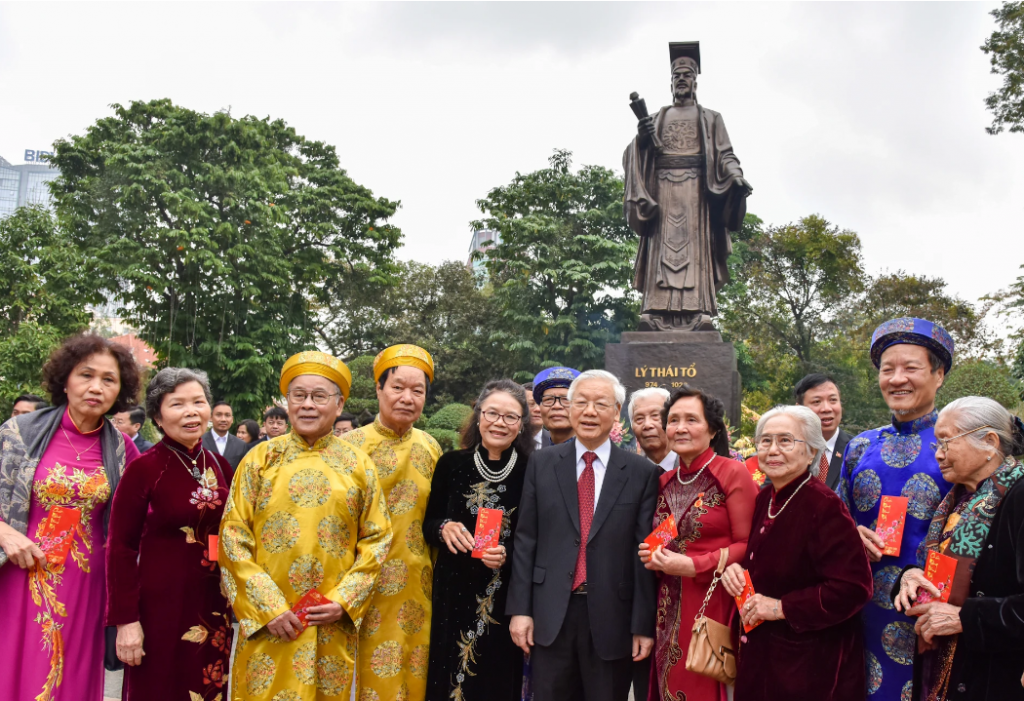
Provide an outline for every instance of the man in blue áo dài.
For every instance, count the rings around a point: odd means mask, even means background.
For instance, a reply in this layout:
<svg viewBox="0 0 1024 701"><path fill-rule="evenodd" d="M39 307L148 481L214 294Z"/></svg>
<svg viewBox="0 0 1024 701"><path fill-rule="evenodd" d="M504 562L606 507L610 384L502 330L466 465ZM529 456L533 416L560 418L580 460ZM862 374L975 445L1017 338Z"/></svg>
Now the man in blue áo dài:
<svg viewBox="0 0 1024 701"><path fill-rule="evenodd" d="M845 452L839 491L857 525L874 575L874 596L862 612L864 632L868 699L872 701L910 701L912 693L913 661L916 645L913 619L895 610L888 597L894 581L905 565L924 566L924 542L934 510L952 486L942 478L935 456L935 397L952 365L954 344L947 331L930 321L914 318L897 318L881 324L872 335L871 357L879 372L879 387L892 415L892 424L864 432L849 442ZM883 540L875 533L881 496L906 496L908 503L905 528L899 556L882 555Z"/></svg>

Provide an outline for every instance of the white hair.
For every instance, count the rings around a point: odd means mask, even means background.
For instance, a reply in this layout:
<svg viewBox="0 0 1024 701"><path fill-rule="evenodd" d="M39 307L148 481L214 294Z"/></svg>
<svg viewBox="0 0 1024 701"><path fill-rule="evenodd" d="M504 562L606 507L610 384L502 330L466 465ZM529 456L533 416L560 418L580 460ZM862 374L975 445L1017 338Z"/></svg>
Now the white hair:
<svg viewBox="0 0 1024 701"><path fill-rule="evenodd" d="M626 397L626 389L618 379L612 374L604 370L589 370L582 373L576 377L568 389L567 397L571 404L577 386L582 382L588 380L600 380L608 382L612 386L614 393L616 402L620 407L625 403Z"/></svg>
<svg viewBox="0 0 1024 701"><path fill-rule="evenodd" d="M628 405L627 411L630 424L633 420L634 408L637 401L642 400L656 396L662 399L662 403L667 402L670 397L669 391L663 388L657 387L651 388L642 388L632 393Z"/></svg>
<svg viewBox="0 0 1024 701"><path fill-rule="evenodd" d="M994 433L998 437L1000 458L1013 454L1014 442L1012 414L997 402L989 398L977 396L967 396L952 401L941 410L940 415L952 416L953 423L961 433L971 431L965 438L971 442L976 449L984 449L989 447L984 442L984 437L989 433Z"/></svg>
<svg viewBox="0 0 1024 701"><path fill-rule="evenodd" d="M822 434L820 419L813 411L803 405L779 405L764 413L758 421L755 432L755 445L763 434L764 427L771 418L781 415L791 416L801 427L802 438L805 443L809 456L813 458L826 447L826 442ZM815 462L808 467L812 475L818 475L819 465Z"/></svg>

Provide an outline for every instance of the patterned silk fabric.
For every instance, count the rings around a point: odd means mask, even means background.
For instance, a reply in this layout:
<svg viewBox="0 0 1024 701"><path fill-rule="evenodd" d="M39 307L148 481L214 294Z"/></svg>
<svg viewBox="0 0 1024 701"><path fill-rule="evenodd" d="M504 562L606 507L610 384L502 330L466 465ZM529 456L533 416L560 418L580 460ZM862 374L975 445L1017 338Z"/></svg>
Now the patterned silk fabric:
<svg viewBox="0 0 1024 701"><path fill-rule="evenodd" d="M232 667L232 693L235 698L272 701L348 700L354 669L358 627L370 625L369 599L392 542L391 523L374 466L365 454L330 434L311 446L293 432L257 445L247 454L233 480L220 531L220 559L223 584L240 624L240 634ZM346 610L339 622L307 628L295 641L276 639L264 626L290 608L302 595L314 588Z"/></svg>
<svg viewBox="0 0 1024 701"><path fill-rule="evenodd" d="M430 636L432 581L431 553L424 540L422 528L435 465L442 452L440 446L429 434L414 428L400 436L383 425L378 417L373 424L345 434L342 438L365 451L373 459L392 520L394 539L371 599L371 604L359 633L357 701L421 701L425 698Z"/></svg>
<svg viewBox="0 0 1024 701"><path fill-rule="evenodd" d="M595 490L595 477L593 464L597 457L595 452L588 451L583 454L585 467L578 481L578 499L581 536L572 589L577 588L587 580L587 568L586 557L587 545L594 512Z"/></svg>
<svg viewBox="0 0 1024 701"><path fill-rule="evenodd" d="M867 689L870 701L910 701L912 688L913 661L916 645L913 619L895 610L888 595L900 571L907 565L923 566L925 557L925 539L933 514L951 487L942 477L936 460L934 427L938 413L933 412L914 421L898 423L865 432L850 441L846 449L839 487L839 492L856 524L872 529L876 527L880 501L883 495L908 497L908 509L900 556L882 556L881 562L871 563L874 581L874 595L863 611Z"/></svg>

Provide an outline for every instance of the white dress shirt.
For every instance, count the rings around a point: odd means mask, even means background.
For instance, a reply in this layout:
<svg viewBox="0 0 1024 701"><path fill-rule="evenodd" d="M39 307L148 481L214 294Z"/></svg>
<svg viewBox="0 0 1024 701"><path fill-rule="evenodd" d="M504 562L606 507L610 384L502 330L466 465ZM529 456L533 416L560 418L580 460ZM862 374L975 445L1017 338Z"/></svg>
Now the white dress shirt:
<svg viewBox="0 0 1024 701"><path fill-rule="evenodd" d="M543 429L541 429L533 436L533 440L535 444L535 450L540 450L543 446Z"/></svg>
<svg viewBox="0 0 1024 701"><path fill-rule="evenodd" d="M679 463L679 455L673 451L670 451L659 464L664 472L668 472L678 467Z"/></svg>
<svg viewBox="0 0 1024 701"><path fill-rule="evenodd" d="M608 463L610 459L611 447L611 443L610 439L606 439L606 441L594 451L589 451L596 453L597 457L593 464L595 493L594 496L594 502L595 510L600 498L600 494ZM578 482L586 466L583 456L589 450L577 439L575 443L577 459L577 464L576 469Z"/></svg>
<svg viewBox="0 0 1024 701"><path fill-rule="evenodd" d="M225 455L226 448L228 441L228 434L221 436L214 430L214 440L218 450L221 456Z"/></svg>
<svg viewBox="0 0 1024 701"><path fill-rule="evenodd" d="M831 438L826 441L825 454L826 461L830 464L832 460L839 433L838 428Z"/></svg>

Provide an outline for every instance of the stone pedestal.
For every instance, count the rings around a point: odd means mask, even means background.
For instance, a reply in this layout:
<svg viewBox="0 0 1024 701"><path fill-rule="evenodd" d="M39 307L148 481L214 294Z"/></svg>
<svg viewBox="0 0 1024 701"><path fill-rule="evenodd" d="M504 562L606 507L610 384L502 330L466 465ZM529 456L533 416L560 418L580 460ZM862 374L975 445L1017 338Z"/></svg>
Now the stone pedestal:
<svg viewBox="0 0 1024 701"><path fill-rule="evenodd" d="M605 345L605 368L620 379L630 393L644 387L661 387L671 392L686 383L709 392L723 401L730 425L737 428L740 424L741 380L737 368L736 352L732 344L723 341L717 331L699 332L627 332L622 334L621 343Z"/></svg>

